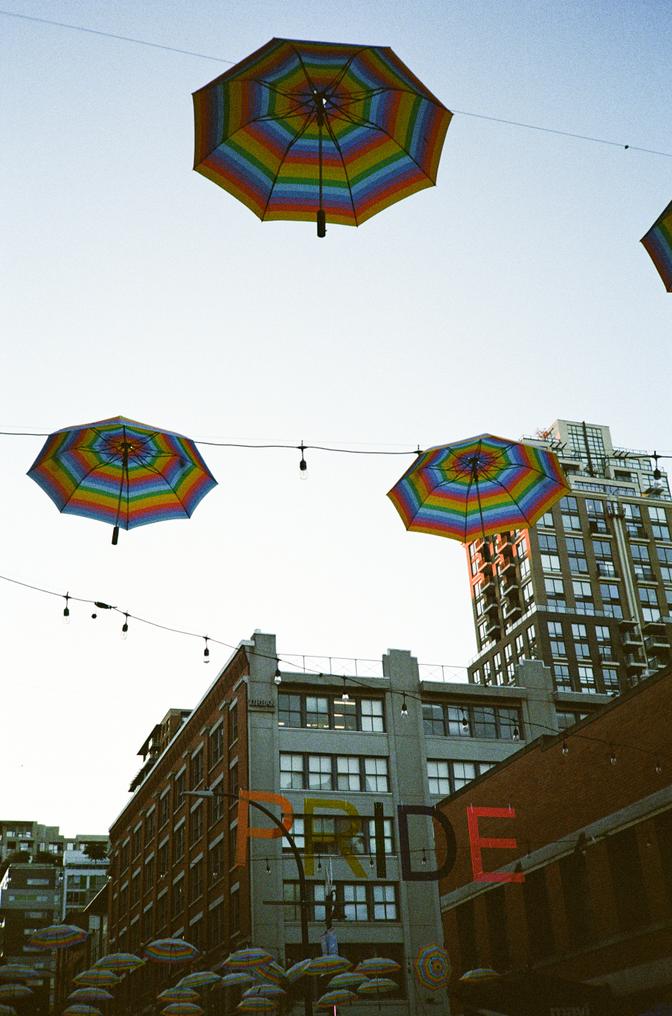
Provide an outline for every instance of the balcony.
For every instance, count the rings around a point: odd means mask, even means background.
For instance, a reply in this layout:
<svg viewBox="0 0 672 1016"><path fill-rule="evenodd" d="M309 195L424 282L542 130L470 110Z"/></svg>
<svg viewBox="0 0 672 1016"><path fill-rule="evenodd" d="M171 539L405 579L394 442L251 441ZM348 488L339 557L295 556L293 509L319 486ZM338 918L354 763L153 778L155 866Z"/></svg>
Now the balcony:
<svg viewBox="0 0 672 1016"><path fill-rule="evenodd" d="M518 617L522 615L522 607L517 603L512 603L505 603L503 610L503 615L505 620L510 623Z"/></svg>
<svg viewBox="0 0 672 1016"><path fill-rule="evenodd" d="M640 669L644 670L647 666L646 662L638 656L631 654L626 656L626 665L629 670L636 670Z"/></svg>
<svg viewBox="0 0 672 1016"><path fill-rule="evenodd" d="M655 635L647 636L644 641L644 644L648 652L653 652L658 655L668 653L671 647L668 638L664 635Z"/></svg>
<svg viewBox="0 0 672 1016"><path fill-rule="evenodd" d="M511 572L515 573L515 559L511 556L507 555L502 557L500 561L499 568L501 574L511 573Z"/></svg>

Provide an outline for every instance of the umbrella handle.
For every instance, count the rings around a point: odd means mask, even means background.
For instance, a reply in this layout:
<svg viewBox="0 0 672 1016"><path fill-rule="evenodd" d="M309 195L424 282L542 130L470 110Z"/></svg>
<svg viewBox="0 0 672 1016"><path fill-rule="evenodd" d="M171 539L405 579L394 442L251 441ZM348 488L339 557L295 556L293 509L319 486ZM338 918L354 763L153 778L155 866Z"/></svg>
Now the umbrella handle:
<svg viewBox="0 0 672 1016"><path fill-rule="evenodd" d="M118 541L119 533L119 526L115 525L113 530L112 539L112 545L117 545Z"/></svg>
<svg viewBox="0 0 672 1016"><path fill-rule="evenodd" d="M317 221L317 236L321 238L326 237L326 215L325 210L321 208L317 211L316 215Z"/></svg>

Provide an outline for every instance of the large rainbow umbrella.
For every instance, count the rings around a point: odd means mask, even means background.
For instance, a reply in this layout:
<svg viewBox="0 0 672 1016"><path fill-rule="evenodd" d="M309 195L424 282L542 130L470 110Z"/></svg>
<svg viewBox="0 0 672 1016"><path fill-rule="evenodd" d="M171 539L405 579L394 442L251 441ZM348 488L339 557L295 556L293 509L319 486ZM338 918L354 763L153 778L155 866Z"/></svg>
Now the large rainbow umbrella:
<svg viewBox="0 0 672 1016"><path fill-rule="evenodd" d="M359 996L355 993L344 988L338 989L338 988L329 991L321 996L317 1002L317 1008L331 1008L339 1006L346 1006L360 1001Z"/></svg>
<svg viewBox="0 0 672 1016"><path fill-rule="evenodd" d="M13 981L30 980L41 976L41 972L35 968L25 964L17 963L9 963L4 965L0 966L0 980L8 980Z"/></svg>
<svg viewBox="0 0 672 1016"><path fill-rule="evenodd" d="M465 543L477 538L512 529L533 526L542 515L570 489L556 455L545 448L513 441L487 434L483 434L453 444L434 447L422 452L388 493L407 529L455 539Z"/></svg>
<svg viewBox="0 0 672 1016"><path fill-rule="evenodd" d="M28 998L33 995L33 990L24 984L14 983L5 983L0 985L0 1000L7 1001L22 1000Z"/></svg>
<svg viewBox="0 0 672 1016"><path fill-rule="evenodd" d="M94 968L109 970L114 972L123 973L131 971L144 964L146 960L132 953L119 952L105 955L97 960L94 964Z"/></svg>
<svg viewBox="0 0 672 1016"><path fill-rule="evenodd" d="M325 221L357 226L376 213L419 190L435 184L442 147L452 114L388 47L292 40L275 38L194 94L195 130L194 169L238 198L262 220L317 220L318 236L326 235Z"/></svg>
<svg viewBox="0 0 672 1016"><path fill-rule="evenodd" d="M279 999L284 997L288 993L280 985L272 983L256 984L243 991L243 998L256 997L264 997L272 999Z"/></svg>
<svg viewBox="0 0 672 1016"><path fill-rule="evenodd" d="M275 1011L277 1007L276 1002L270 998L258 996L243 998L236 1008L241 1011L246 1012L266 1013Z"/></svg>
<svg viewBox="0 0 672 1016"><path fill-rule="evenodd" d="M192 440L179 434L166 431L119 416L105 420L63 429L50 435L28 473L49 496L61 512L99 520L114 525L112 543L117 543L119 528L128 529L154 522L191 517L200 500L215 486L216 482Z"/></svg>
<svg viewBox="0 0 672 1016"><path fill-rule="evenodd" d="M92 1005L80 1003L74 1003L63 1010L63 1016L103 1016L102 1011L98 1008Z"/></svg>
<svg viewBox="0 0 672 1016"><path fill-rule="evenodd" d="M641 240L641 242L650 256L668 292L672 292L672 202L669 204Z"/></svg>
<svg viewBox="0 0 672 1016"><path fill-rule="evenodd" d="M418 983L432 991L436 991L446 987L449 982L451 974L451 964L447 951L438 944L430 944L420 947L413 963L416 979Z"/></svg>
<svg viewBox="0 0 672 1016"><path fill-rule="evenodd" d="M242 971L236 971L223 975L220 981L220 985L223 987L246 987L254 982L253 976L241 970Z"/></svg>
<svg viewBox="0 0 672 1016"><path fill-rule="evenodd" d="M62 949L78 945L86 941L88 932L74 925L62 924L55 924L36 930L30 938L30 945L34 947L47 950Z"/></svg>
<svg viewBox="0 0 672 1016"><path fill-rule="evenodd" d="M185 940L177 938L166 938L152 941L144 949L145 954L148 959L155 962L171 964L191 961L200 955L198 948Z"/></svg>
<svg viewBox="0 0 672 1016"><path fill-rule="evenodd" d="M228 956L223 962L224 966L240 969L249 969L267 965L274 961L272 955L265 950L258 947L251 946L235 951Z"/></svg>
<svg viewBox="0 0 672 1016"><path fill-rule="evenodd" d="M390 958L376 956L370 957L360 962L355 969L357 974L364 975L364 977L374 977L387 976L400 970L400 964L396 961Z"/></svg>
<svg viewBox="0 0 672 1016"><path fill-rule="evenodd" d="M82 986L105 987L113 986L121 982L119 976L111 970L102 968L98 969L93 968L79 973L72 979L75 983Z"/></svg>
<svg viewBox="0 0 672 1016"><path fill-rule="evenodd" d="M103 1003L112 1000L114 996L104 988L89 986L77 988L67 996L69 1002L98 1003Z"/></svg>
<svg viewBox="0 0 672 1016"><path fill-rule="evenodd" d="M287 982L287 976L285 970L277 961L274 960L265 965L261 965L256 968L255 972L257 976L275 985L284 986Z"/></svg>
<svg viewBox="0 0 672 1016"><path fill-rule="evenodd" d="M194 1003L186 1001L173 1002L166 1006L162 1011L166 1016L201 1016L205 1010L200 1006Z"/></svg>
<svg viewBox="0 0 672 1016"><path fill-rule="evenodd" d="M193 988L206 987L217 984L221 981L220 975L208 970L203 970L190 973L181 978L178 983L177 987Z"/></svg>
<svg viewBox="0 0 672 1016"><path fill-rule="evenodd" d="M306 969L306 973L311 976L333 975L348 970L352 965L351 961L345 957L338 955L320 955L311 959L310 966Z"/></svg>
<svg viewBox="0 0 672 1016"><path fill-rule="evenodd" d="M184 987L178 985L165 989L157 995L157 1000L165 1003L180 1002L196 1002L199 997L198 992L192 988Z"/></svg>
<svg viewBox="0 0 672 1016"><path fill-rule="evenodd" d="M359 994L367 996L379 996L397 990L398 986L397 983L389 978L381 977L364 981L357 989Z"/></svg>

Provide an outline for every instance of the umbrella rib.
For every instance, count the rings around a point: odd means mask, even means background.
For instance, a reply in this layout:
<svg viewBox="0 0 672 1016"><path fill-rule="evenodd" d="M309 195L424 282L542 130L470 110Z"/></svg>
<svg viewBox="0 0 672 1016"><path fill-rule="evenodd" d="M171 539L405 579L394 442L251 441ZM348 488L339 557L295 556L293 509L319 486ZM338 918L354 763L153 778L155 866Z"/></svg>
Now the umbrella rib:
<svg viewBox="0 0 672 1016"><path fill-rule="evenodd" d="M430 176L405 147L387 130L371 121L360 118L351 113L347 112L339 106L335 104L335 108L344 115L345 118L355 125L364 127L381 133L388 137L418 168L427 179L436 185L436 180Z"/></svg>
<svg viewBox="0 0 672 1016"><path fill-rule="evenodd" d="M518 500L514 495L509 488L508 488L495 477L487 475L487 471L483 471L482 474L486 480L502 488L511 499L518 509L525 520L529 528L533 528L533 526Z"/></svg>
<svg viewBox="0 0 672 1016"><path fill-rule="evenodd" d="M266 215L274 189L284 162L290 150L303 135L311 122L313 115L311 112L307 117L305 122L302 127L290 141L286 147L281 159L280 160L271 185L263 211L260 217L263 221Z"/></svg>
<svg viewBox="0 0 672 1016"><path fill-rule="evenodd" d="M346 62L341 70L333 81L329 83L324 92L328 92L338 87L354 61L361 53L365 52L367 47L360 47Z"/></svg>
<svg viewBox="0 0 672 1016"><path fill-rule="evenodd" d="M145 468L159 476L165 483L168 488L172 491L180 505L183 507L186 518L191 518L191 514L187 509L184 503L175 489L169 481L161 471L155 468L150 464L138 459Z"/></svg>
<svg viewBox="0 0 672 1016"><path fill-rule="evenodd" d="M364 91L358 93L354 92L349 93L346 102L355 102L389 92L397 92L414 96L422 99L433 104L440 109L445 109L450 112L444 104L434 97L428 94L409 88L403 88L391 86L382 86L377 88Z"/></svg>
<svg viewBox="0 0 672 1016"><path fill-rule="evenodd" d="M331 138L337 150L342 163L344 173L349 193L355 224L357 226L359 225L357 215L357 213L348 172L342 150L329 121L328 115L325 112L325 122Z"/></svg>
<svg viewBox="0 0 672 1016"><path fill-rule="evenodd" d="M64 506L58 510L62 513L69 504L72 498L84 481L98 469L109 464L114 462L114 456L106 460L98 462L87 471L77 482L77 484L63 505ZM51 461L55 460L53 454L50 458L44 461Z"/></svg>

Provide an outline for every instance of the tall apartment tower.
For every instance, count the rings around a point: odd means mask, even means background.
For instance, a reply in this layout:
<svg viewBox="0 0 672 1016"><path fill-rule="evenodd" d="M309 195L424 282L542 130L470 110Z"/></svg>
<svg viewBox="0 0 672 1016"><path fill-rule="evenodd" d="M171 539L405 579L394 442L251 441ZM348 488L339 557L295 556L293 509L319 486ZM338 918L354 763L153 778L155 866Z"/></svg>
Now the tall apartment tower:
<svg viewBox="0 0 672 1016"><path fill-rule="evenodd" d="M672 624L672 503L667 475L659 468L656 454L614 447L608 426L558 419L548 429L525 441L555 450L565 471L572 491L530 528L475 541L468 546L468 561L478 653L468 669L470 682L495 686L512 682L515 664L525 658L540 658L552 671L557 692L619 693L669 664Z"/></svg>

